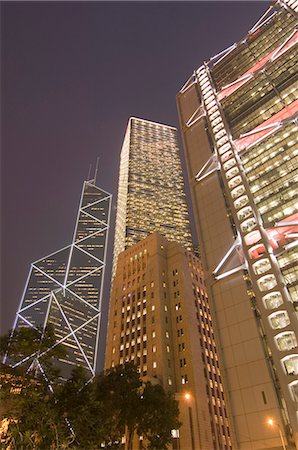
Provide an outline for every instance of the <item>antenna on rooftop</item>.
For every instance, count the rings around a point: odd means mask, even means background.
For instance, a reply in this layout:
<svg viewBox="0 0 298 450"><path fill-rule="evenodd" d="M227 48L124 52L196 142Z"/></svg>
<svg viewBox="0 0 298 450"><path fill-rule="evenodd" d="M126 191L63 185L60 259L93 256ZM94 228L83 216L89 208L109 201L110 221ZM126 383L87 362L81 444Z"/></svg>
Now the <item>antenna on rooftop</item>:
<svg viewBox="0 0 298 450"><path fill-rule="evenodd" d="M90 163L89 167L88 176L87 177L87 181L89 181L91 176L92 163L91 165Z"/></svg>
<svg viewBox="0 0 298 450"><path fill-rule="evenodd" d="M94 179L94 183L96 183L96 181L99 165L99 157L97 157L95 170Z"/></svg>

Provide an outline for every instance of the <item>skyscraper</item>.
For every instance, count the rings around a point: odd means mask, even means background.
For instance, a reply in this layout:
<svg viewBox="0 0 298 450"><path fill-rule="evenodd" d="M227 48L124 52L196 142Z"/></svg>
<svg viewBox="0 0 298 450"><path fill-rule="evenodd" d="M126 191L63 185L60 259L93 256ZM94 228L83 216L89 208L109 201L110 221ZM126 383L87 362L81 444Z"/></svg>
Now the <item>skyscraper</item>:
<svg viewBox="0 0 298 450"><path fill-rule="evenodd" d="M183 423L179 433L174 433L173 448L187 450L227 450L231 448L231 436L228 421L220 369L208 300L204 283L204 277L199 260L180 244L167 240L158 233L154 233L119 254L116 272L112 288L110 304L106 356L106 369L132 360L137 365L143 380L161 384L165 390L173 392L179 403L180 419ZM134 448L140 448L136 441Z"/></svg>
<svg viewBox="0 0 298 450"><path fill-rule="evenodd" d="M228 389L228 400L231 407L237 445L241 449L284 448L298 448L298 391L297 306L298 296L297 239L298 225L297 178L297 151L294 144L297 140L297 39L297 2L289 0L275 2L240 43L233 45L212 58L197 69L180 91L177 98L197 229L200 241L203 264L207 277L207 288L218 334Z"/></svg>
<svg viewBox="0 0 298 450"><path fill-rule="evenodd" d="M21 327L40 327L42 336L42 331L48 323L53 326L56 338L56 345L62 345L66 347L67 355L57 363L63 377L68 377L73 367L79 365L83 366L89 373L90 379L94 376L96 368L102 297L105 266L111 202L111 195L96 186L94 179L84 182L72 244L37 261L32 264L24 292L13 329ZM33 354L23 359L11 361L8 352L7 363L15 367L30 361L43 372L39 359L42 355Z"/></svg>
<svg viewBox="0 0 298 450"><path fill-rule="evenodd" d="M156 230L169 239L182 243L188 249L192 248L191 234L187 206L185 196L182 171L177 140L177 130L172 127L141 119L130 117L128 124L121 152L116 223L114 248L113 273L115 273L117 260L119 253L133 244L141 240Z"/></svg>

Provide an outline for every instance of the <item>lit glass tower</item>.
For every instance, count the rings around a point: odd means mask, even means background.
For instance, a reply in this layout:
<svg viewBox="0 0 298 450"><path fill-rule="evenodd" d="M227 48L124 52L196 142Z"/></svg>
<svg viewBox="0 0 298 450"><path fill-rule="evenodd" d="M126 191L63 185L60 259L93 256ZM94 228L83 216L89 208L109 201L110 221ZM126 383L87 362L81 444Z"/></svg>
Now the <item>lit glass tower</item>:
<svg viewBox="0 0 298 450"><path fill-rule="evenodd" d="M115 274L117 260L119 253L157 230L169 240L174 240L182 244L188 249L192 249L192 244L188 213L184 189L184 185L177 138L177 130L172 127L149 121L132 117L129 120L121 152L115 237L114 249L113 274Z"/></svg>
<svg viewBox="0 0 298 450"><path fill-rule="evenodd" d="M219 336L228 389L228 397L234 421L236 440L240 449L257 448L298 448L298 353L297 340L298 268L297 239L298 235L297 168L297 114L298 108L297 61L297 1L289 0L275 2L240 43L231 46L198 68L180 91L177 98L198 233L200 240L203 264L207 274L209 300L215 312L215 325Z"/></svg>
<svg viewBox="0 0 298 450"><path fill-rule="evenodd" d="M94 180L84 182L73 240L72 244L44 258L32 263L26 286L16 318L14 329L21 327L40 327L42 331L48 323L53 325L56 338L56 345L63 344L66 348L67 354L64 358L59 360L58 365L61 370L61 375L66 378L70 375L72 368L79 365L83 366L90 373L90 379L94 376L96 367L103 287L111 202L111 195L96 186ZM11 361L8 353L7 362L14 367L31 362L43 372L39 359L42 355L32 354L24 359Z"/></svg>

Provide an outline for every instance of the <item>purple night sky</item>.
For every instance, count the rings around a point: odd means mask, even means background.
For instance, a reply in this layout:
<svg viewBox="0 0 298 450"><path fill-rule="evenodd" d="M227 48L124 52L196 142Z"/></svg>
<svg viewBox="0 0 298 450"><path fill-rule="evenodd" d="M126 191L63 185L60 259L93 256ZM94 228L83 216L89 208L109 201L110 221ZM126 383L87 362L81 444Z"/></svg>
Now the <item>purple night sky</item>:
<svg viewBox="0 0 298 450"><path fill-rule="evenodd" d="M114 195L114 214L117 191L119 156L128 117L135 116L179 127L174 97L196 67L220 51L243 38L269 6L269 1L241 2L203 2L24 2L1 2L1 64L2 126L1 133L2 155L2 235L1 332L7 332L12 326L29 270L30 263L70 243L72 236L83 181L87 176L90 163L95 163L96 157L100 158L98 185ZM107 282L104 317L106 317L108 298L108 286ZM113 233L110 234L109 251L112 255Z"/></svg>

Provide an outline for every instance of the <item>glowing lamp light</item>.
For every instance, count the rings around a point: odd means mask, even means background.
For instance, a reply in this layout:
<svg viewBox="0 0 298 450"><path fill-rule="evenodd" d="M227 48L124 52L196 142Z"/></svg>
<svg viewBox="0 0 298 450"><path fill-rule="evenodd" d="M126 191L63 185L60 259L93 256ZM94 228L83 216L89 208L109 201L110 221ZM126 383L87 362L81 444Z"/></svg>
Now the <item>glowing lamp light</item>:
<svg viewBox="0 0 298 450"><path fill-rule="evenodd" d="M271 427L276 427L278 429L279 435L281 442L283 450L286 450L286 443L284 438L282 432L281 428L278 422L275 422L272 418L268 418L267 420L267 424Z"/></svg>
<svg viewBox="0 0 298 450"><path fill-rule="evenodd" d="M185 392L184 397L188 402L191 398L191 397L190 393L186 393Z"/></svg>
<svg viewBox="0 0 298 450"><path fill-rule="evenodd" d="M267 421L267 423L269 426L273 426L274 424L274 420L271 418L270 417Z"/></svg>

